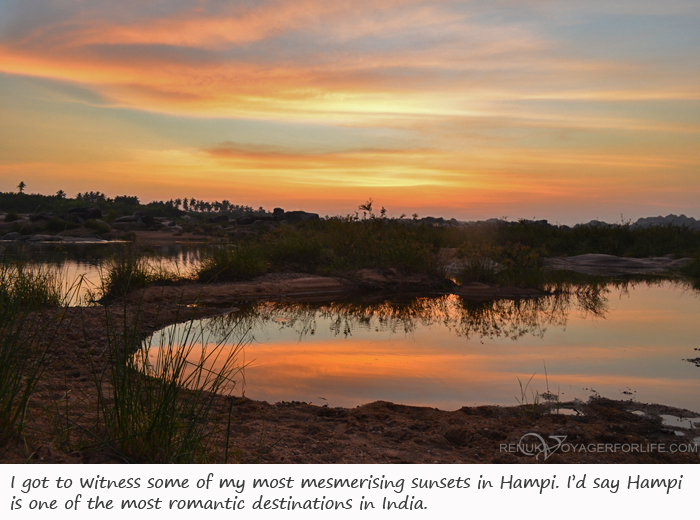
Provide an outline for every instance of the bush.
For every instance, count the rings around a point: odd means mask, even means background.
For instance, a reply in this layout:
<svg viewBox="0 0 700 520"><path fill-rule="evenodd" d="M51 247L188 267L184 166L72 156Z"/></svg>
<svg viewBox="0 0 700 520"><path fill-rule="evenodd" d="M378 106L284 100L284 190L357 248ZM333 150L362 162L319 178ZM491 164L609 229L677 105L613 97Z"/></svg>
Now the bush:
<svg viewBox="0 0 700 520"><path fill-rule="evenodd" d="M4 221L10 223L8 222L13 222L19 220L20 220L20 216L15 212L10 212L6 213Z"/></svg>
<svg viewBox="0 0 700 520"><path fill-rule="evenodd" d="M106 223L100 222L95 221L97 220L89 219L84 224L84 228L92 230L99 234L110 233L111 229Z"/></svg>

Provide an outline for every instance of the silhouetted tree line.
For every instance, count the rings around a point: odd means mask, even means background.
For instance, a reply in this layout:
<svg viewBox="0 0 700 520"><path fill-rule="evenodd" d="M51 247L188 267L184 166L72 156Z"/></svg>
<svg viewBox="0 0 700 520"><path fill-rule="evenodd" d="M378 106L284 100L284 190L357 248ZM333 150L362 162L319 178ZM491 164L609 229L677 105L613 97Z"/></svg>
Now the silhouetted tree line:
<svg viewBox="0 0 700 520"><path fill-rule="evenodd" d="M226 213L234 215L257 214L263 214L267 213L261 206L257 211L249 206L234 204L227 200L210 202L193 198L178 198L165 201L154 201L144 205L139 200L137 196L122 195L111 198L98 191L88 191L78 194L73 198L69 198L64 190L60 190L54 195L30 194L24 192L26 184L22 181L18 186L18 192L0 192L0 211L25 213L46 212L63 213L74 207L91 206L100 208L103 212L132 213L137 210L146 211L155 215L164 214L171 216L180 216L185 213L200 213L204 214L219 213Z"/></svg>

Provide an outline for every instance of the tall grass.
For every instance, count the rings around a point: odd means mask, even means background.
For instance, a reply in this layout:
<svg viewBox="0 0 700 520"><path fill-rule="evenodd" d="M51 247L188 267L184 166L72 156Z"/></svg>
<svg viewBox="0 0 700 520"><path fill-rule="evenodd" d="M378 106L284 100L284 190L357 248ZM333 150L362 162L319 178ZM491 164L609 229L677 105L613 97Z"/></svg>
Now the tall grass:
<svg viewBox="0 0 700 520"><path fill-rule="evenodd" d="M692 285L696 290L700 290L700 252L693 257L691 263L681 269L681 274L689 278Z"/></svg>
<svg viewBox="0 0 700 520"><path fill-rule="evenodd" d="M433 228L425 239L441 247L463 247L466 243L483 244L496 247L504 247L510 244L517 244L534 249L543 249L553 256L571 256L592 253L636 257L648 257L672 254L678 257L694 255L700 253L700 230L671 225L636 228L629 224L569 227L565 226L551 226L536 222L521 221L517 222L478 223L453 227Z"/></svg>
<svg viewBox="0 0 700 520"><path fill-rule="evenodd" d="M119 255L110 259L102 266L100 276L101 281L100 298L109 298L122 297L135 290L141 289L153 284L164 283L172 283L181 280L182 276L177 272L172 272L162 266L154 263L146 256L137 251L126 251Z"/></svg>
<svg viewBox="0 0 700 520"><path fill-rule="evenodd" d="M214 281L233 281L251 278L269 271L290 271L320 274L369 268L394 268L404 272L437 273L439 266L435 259L436 248L430 242L426 242L419 232L420 226L409 225L393 220L381 218L360 218L350 216L322 221L304 223L297 226L282 226L263 235L255 241L245 240L210 252L203 261L198 273L198 279L205 282Z"/></svg>
<svg viewBox="0 0 700 520"><path fill-rule="evenodd" d="M45 306L58 306L65 302L67 291L59 269L46 267L23 261L12 261L3 256L0 260L0 300L6 305L24 309Z"/></svg>
<svg viewBox="0 0 700 520"><path fill-rule="evenodd" d="M47 351L55 339L56 329L55 325L64 318L61 313L50 315L41 311L46 307L61 305L69 300L69 296L63 293L64 285L57 270L9 260L3 257L0 261L0 444L4 444L14 436L22 432L25 414L30 398L46 367L45 361Z"/></svg>
<svg viewBox="0 0 700 520"><path fill-rule="evenodd" d="M260 246L245 243L237 245L230 245L215 249L205 254L197 271L197 276L200 281L207 282L223 282L243 280L264 274L268 269L268 263Z"/></svg>
<svg viewBox="0 0 700 520"><path fill-rule="evenodd" d="M546 274L543 269L545 252L541 250L518 244L509 244L503 247L499 246L492 246L482 243L472 244L470 243L460 249L458 254L463 266L456 279L463 284L476 282L494 285L514 285L532 287L543 287L547 281Z"/></svg>
<svg viewBox="0 0 700 520"><path fill-rule="evenodd" d="M235 378L243 368L238 362L238 354L246 340L243 335L233 348L226 346L226 342L236 330L235 322L227 333L213 344L209 344L207 334L190 321L183 325L169 327L147 340L142 341L140 317L115 324L108 311L107 344L108 363L103 371L94 370L101 419L96 428L101 443L128 461L160 463L186 463L209 462L213 452L212 443L217 431L210 425L210 417L218 395L228 393L237 382Z"/></svg>

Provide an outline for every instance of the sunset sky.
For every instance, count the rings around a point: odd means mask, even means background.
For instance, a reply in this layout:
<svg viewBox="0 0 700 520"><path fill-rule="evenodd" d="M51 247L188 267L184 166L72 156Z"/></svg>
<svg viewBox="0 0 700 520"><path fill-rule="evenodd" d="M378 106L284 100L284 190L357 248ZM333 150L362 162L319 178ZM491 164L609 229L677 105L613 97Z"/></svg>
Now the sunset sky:
<svg viewBox="0 0 700 520"><path fill-rule="evenodd" d="M51 194L62 188L71 196L79 191L98 190L110 195L133 194L145 201L184 197L343 215L371 197L395 216L403 212L471 220L492 217L543 218L564 224L598 218L609 221L672 213L700 217L700 2L696 0L505 0L476 1L178 0L0 0L0 191L14 191L21 180L30 192Z"/></svg>

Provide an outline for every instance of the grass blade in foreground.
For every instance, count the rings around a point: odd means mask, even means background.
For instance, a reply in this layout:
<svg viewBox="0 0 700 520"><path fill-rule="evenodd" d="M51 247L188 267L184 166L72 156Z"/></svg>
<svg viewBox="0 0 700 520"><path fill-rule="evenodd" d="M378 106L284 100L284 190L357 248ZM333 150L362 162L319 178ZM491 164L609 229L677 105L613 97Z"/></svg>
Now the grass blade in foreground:
<svg viewBox="0 0 700 520"><path fill-rule="evenodd" d="M232 323L229 332L213 344L209 344L207 333L191 321L184 325L172 325L143 342L139 314L130 323L125 317L123 325L117 325L111 320L108 312L108 365L102 373L95 373L100 411L104 420L104 443L130 462L193 463L209 462L213 451L209 445L218 428L210 424L210 416L219 395L229 393L236 383L235 378L244 368L238 363L238 355L245 342L245 334L234 348L225 343L238 326L238 322Z"/></svg>
<svg viewBox="0 0 700 520"><path fill-rule="evenodd" d="M47 306L57 307L68 303L71 290L65 293L60 274L55 270L38 267L22 262L11 262L4 257L0 262L0 446L22 431L23 418L32 394L44 371L47 350L54 341L57 328L51 327L63 320L63 313L48 314L44 312Z"/></svg>

